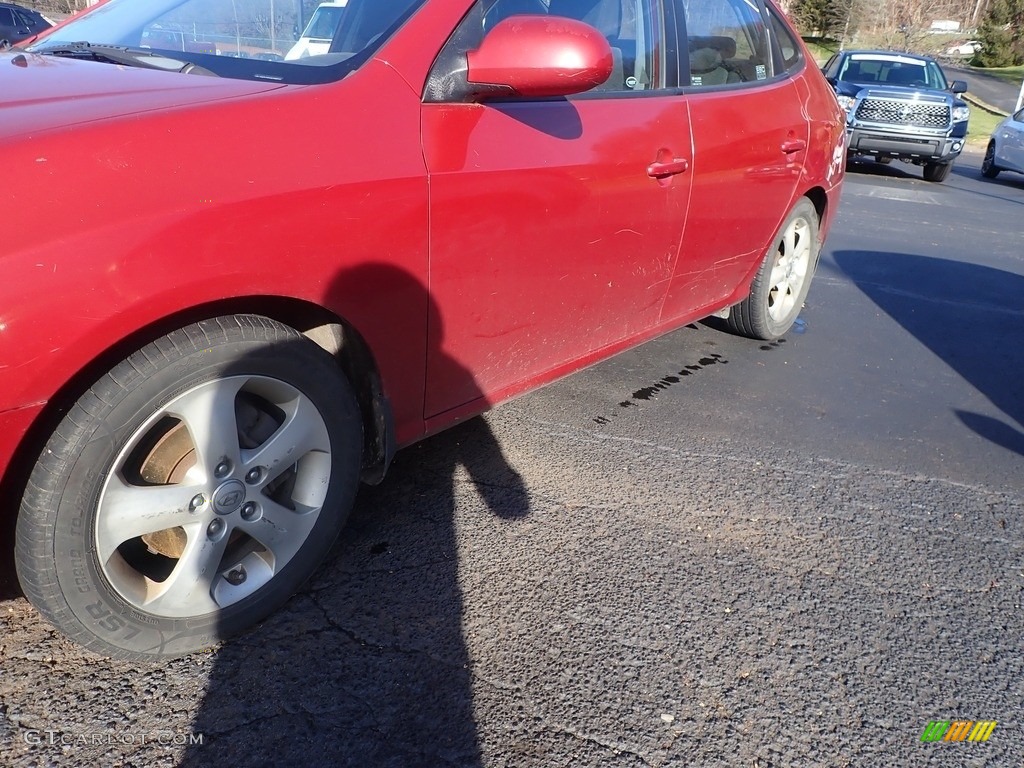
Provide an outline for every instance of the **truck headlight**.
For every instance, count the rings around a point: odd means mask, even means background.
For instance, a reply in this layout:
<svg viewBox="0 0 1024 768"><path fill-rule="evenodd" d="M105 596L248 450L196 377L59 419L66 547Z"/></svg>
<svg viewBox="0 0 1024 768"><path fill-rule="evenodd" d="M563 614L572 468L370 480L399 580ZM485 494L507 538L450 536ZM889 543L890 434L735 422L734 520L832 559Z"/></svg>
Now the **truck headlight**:
<svg viewBox="0 0 1024 768"><path fill-rule="evenodd" d="M953 108L952 113L952 117L954 122L968 121L971 112L967 106L958 106Z"/></svg>
<svg viewBox="0 0 1024 768"><path fill-rule="evenodd" d="M853 108L855 103L855 98L847 95L842 95L837 95L837 99L841 107L849 113Z"/></svg>

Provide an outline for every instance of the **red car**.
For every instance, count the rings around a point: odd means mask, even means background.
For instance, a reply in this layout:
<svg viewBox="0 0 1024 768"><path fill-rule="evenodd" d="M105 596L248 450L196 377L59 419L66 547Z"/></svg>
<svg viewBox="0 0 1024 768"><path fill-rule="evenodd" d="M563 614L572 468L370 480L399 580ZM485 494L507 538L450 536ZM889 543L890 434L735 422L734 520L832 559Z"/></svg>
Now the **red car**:
<svg viewBox="0 0 1024 768"><path fill-rule="evenodd" d="M18 515L14 559L25 594L53 624L95 652L125 658L177 655L207 646L260 620L292 594L326 554L342 525L360 481L380 482L395 450L509 398L706 315L728 313L732 330L762 339L784 335L800 311L839 197L845 155L843 114L826 82L776 8L756 0L350 0L327 54L280 61L306 20L265 0L235 0L231 14L216 0L109 0L19 49L0 54L0 203L6 219L0 299L0 454L6 515Z"/></svg>

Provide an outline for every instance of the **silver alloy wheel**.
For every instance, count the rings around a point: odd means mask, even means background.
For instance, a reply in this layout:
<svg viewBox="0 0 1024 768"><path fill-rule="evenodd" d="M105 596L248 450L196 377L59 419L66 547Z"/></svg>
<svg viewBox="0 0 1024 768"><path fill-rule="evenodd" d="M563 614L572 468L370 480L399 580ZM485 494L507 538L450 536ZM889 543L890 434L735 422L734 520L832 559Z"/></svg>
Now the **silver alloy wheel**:
<svg viewBox="0 0 1024 768"><path fill-rule="evenodd" d="M793 206L772 238L750 286L750 292L744 299L731 307L725 322L727 327L735 332L754 339L769 340L777 339L789 331L802 309L817 265L820 246L818 228L821 214L808 197L800 197Z"/></svg>
<svg viewBox="0 0 1024 768"><path fill-rule="evenodd" d="M175 397L137 429L116 458L100 493L95 519L96 555L104 578L124 600L146 613L169 618L193 617L213 613L252 594L278 574L302 546L318 520L330 485L332 460L328 425L314 404L293 386L272 377L250 375L221 378L200 384Z"/></svg>
<svg viewBox="0 0 1024 768"><path fill-rule="evenodd" d="M801 301L804 294L802 289L810 271L813 248L813 237L810 223L803 217L794 217L780 236L775 262L771 270L769 281L770 288L768 294L768 314L776 323L782 323L789 318L797 301Z"/></svg>

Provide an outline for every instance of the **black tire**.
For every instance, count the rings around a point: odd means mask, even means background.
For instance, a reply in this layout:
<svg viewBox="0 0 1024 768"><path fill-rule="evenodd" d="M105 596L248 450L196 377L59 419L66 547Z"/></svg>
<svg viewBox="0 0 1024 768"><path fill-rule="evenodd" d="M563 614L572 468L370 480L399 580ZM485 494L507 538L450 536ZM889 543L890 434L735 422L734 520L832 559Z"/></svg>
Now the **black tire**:
<svg viewBox="0 0 1024 768"><path fill-rule="evenodd" d="M946 180L951 172L953 164L951 163L928 163L923 166L923 179L930 182L942 182Z"/></svg>
<svg viewBox="0 0 1024 768"><path fill-rule="evenodd" d="M991 140L987 146L981 167L981 173L984 178L991 179L996 178L1002 169L995 164L995 144Z"/></svg>
<svg viewBox="0 0 1024 768"><path fill-rule="evenodd" d="M801 198L785 219L753 280L749 296L731 309L726 322L728 328L738 334L761 340L776 339L788 332L801 310L817 265L820 250L818 213L809 199Z"/></svg>
<svg viewBox="0 0 1024 768"><path fill-rule="evenodd" d="M15 554L18 576L27 597L50 622L84 647L111 657L139 660L178 656L209 647L265 618L299 588L327 554L348 515L358 484L363 427L353 391L330 356L295 330L257 316L232 316L203 321L171 333L126 358L81 396L51 436L31 473L17 523Z"/></svg>

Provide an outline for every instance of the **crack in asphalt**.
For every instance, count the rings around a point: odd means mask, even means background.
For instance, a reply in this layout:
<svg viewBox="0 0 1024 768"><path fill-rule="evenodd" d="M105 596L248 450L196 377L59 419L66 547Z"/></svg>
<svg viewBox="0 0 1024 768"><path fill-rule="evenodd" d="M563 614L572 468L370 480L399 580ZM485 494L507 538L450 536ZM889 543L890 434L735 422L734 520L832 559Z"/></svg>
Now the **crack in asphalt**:
<svg viewBox="0 0 1024 768"><path fill-rule="evenodd" d="M339 632L358 645L384 653L390 652L410 656L422 656L450 668L468 672L474 681L481 682L503 693L516 693L524 706L544 728L554 733L561 733L611 751L617 754L626 754L635 757L648 767L652 765L637 746L615 741L609 738L590 735L551 721L544 716L535 700L528 696L521 685L481 674L478 666L472 663L465 665L418 648L410 648L397 644L383 644L369 641L333 618L326 607L319 601L317 591L309 594L310 600L320 612L328 626L322 629L310 630L310 634L325 633L332 631ZM460 764L439 754L409 750L404 745L400 745L404 751L417 756L440 760L448 765ZM367 707L379 729L380 721L373 709L363 697L354 697Z"/></svg>
<svg viewBox="0 0 1024 768"><path fill-rule="evenodd" d="M625 754L637 758L644 766L652 766L645 755L637 747L583 733L564 725L552 723L540 716L541 725L546 728L549 732L566 735L589 744L595 745L618 754Z"/></svg>

